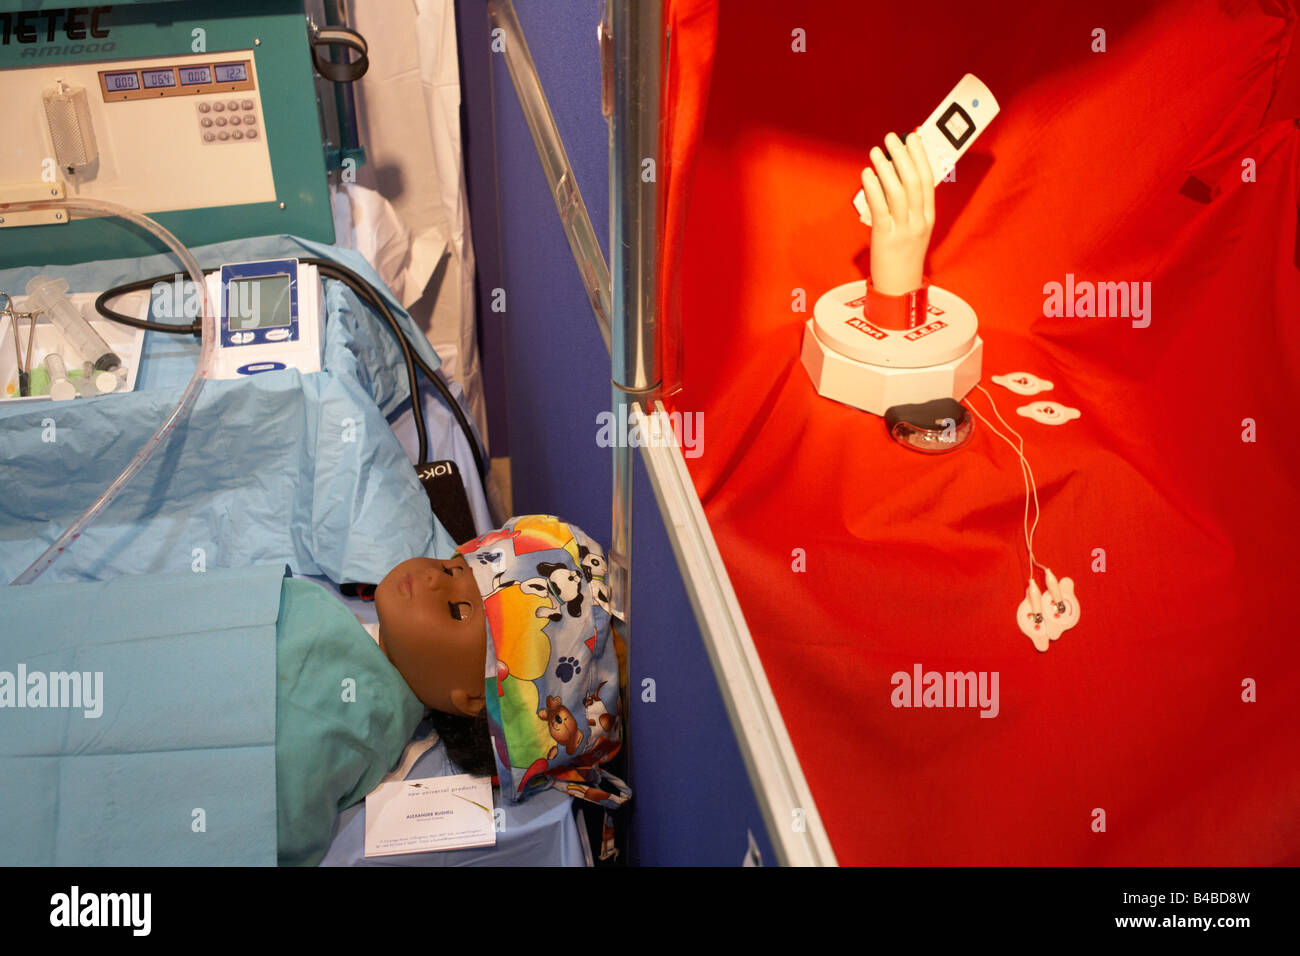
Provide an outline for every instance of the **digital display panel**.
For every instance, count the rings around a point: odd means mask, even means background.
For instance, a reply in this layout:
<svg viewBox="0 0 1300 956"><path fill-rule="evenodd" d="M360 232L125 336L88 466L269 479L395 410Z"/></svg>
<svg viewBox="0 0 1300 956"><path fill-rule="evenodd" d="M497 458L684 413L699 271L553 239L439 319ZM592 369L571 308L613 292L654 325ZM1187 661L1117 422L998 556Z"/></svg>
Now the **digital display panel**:
<svg viewBox="0 0 1300 956"><path fill-rule="evenodd" d="M234 331L287 327L292 324L291 276L281 274L256 278L232 279L227 285L227 314L229 330Z"/></svg>
<svg viewBox="0 0 1300 956"><path fill-rule="evenodd" d="M211 68L207 66L199 66L195 67L179 67L181 85L194 85L209 84L213 82Z"/></svg>
<svg viewBox="0 0 1300 956"><path fill-rule="evenodd" d="M139 76L134 72L124 72L120 73L108 73L103 76L106 90L110 92L127 91L134 91L140 88Z"/></svg>
<svg viewBox="0 0 1300 956"><path fill-rule="evenodd" d="M221 83L247 82L247 66L244 62L235 64L220 64L215 66L216 82Z"/></svg>
<svg viewBox="0 0 1300 956"><path fill-rule="evenodd" d="M144 89L170 88L176 86L175 73L170 69L153 69L141 71Z"/></svg>

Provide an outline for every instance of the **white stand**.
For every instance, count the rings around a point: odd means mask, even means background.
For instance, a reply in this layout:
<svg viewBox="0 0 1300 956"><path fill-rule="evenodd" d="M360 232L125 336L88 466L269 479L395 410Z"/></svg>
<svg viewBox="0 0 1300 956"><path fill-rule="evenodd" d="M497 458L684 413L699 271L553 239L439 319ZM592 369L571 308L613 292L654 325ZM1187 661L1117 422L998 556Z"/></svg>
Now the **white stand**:
<svg viewBox="0 0 1300 956"><path fill-rule="evenodd" d="M881 416L893 405L918 403L946 397L961 400L981 378L983 344L977 333L976 313L959 297L934 285L929 288L928 324L909 330L896 331L877 328L865 318L866 280L856 280L827 291L815 304L813 318L806 323L800 358L820 395Z"/></svg>

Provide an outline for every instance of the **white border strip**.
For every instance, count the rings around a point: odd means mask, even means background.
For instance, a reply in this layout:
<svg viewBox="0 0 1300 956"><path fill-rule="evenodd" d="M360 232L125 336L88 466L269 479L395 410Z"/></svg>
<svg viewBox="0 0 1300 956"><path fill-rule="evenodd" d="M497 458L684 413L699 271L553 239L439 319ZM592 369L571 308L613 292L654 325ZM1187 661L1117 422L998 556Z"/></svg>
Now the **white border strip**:
<svg viewBox="0 0 1300 956"><path fill-rule="evenodd" d="M670 541L764 820L780 864L801 866L838 865L764 671L668 417L661 402L655 402L654 422L647 422L639 405L631 405L629 415L639 424L642 434L663 436L664 440L642 444L641 450Z"/></svg>

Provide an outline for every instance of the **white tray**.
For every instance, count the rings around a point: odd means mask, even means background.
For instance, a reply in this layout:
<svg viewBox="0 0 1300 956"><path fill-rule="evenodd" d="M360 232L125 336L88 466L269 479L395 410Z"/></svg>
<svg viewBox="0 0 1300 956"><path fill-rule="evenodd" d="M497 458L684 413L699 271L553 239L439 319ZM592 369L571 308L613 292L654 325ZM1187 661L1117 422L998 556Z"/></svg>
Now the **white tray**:
<svg viewBox="0 0 1300 956"><path fill-rule="evenodd" d="M121 361L127 372L126 384L112 394L124 394L133 390L137 379L145 332L104 319L94 309L95 293L75 293L67 296ZM95 357L82 357L64 338L62 334L44 314L36 316L35 336L31 352L31 369L39 367L47 354L56 352L62 355L69 372L81 370L83 361L93 361ZM51 401L48 395L20 397L18 393L18 366L13 339L14 327L7 317L0 317L0 402L20 402ZM147 289L116 298L113 309L126 315L145 317L148 313L149 295ZM18 326L24 362L26 358L30 319L18 319ZM27 312L27 296L13 298L12 306L15 312Z"/></svg>

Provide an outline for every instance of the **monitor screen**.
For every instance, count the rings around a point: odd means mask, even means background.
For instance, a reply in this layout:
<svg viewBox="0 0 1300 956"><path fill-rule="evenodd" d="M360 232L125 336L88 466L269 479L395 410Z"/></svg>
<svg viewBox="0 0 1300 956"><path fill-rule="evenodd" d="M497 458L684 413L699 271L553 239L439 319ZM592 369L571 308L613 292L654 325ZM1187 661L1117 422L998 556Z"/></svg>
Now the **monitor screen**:
<svg viewBox="0 0 1300 956"><path fill-rule="evenodd" d="M227 309L228 327L232 331L288 327L292 322L291 276L281 274L254 278L232 279L227 286Z"/></svg>
<svg viewBox="0 0 1300 956"><path fill-rule="evenodd" d="M138 90L140 88L138 76L135 72L123 72L119 73L108 73L104 75L104 82L106 90L110 92Z"/></svg>
<svg viewBox="0 0 1300 956"><path fill-rule="evenodd" d="M147 89L168 88L176 85L174 70L168 69L151 69L142 71L143 87Z"/></svg>
<svg viewBox="0 0 1300 956"><path fill-rule="evenodd" d="M248 78L246 64L242 63L224 64L215 66L216 82L221 83L246 82Z"/></svg>
<svg viewBox="0 0 1300 956"><path fill-rule="evenodd" d="M179 68L180 76L180 81L182 85L199 85L213 83L211 68L207 66L199 66L197 67L183 67Z"/></svg>

